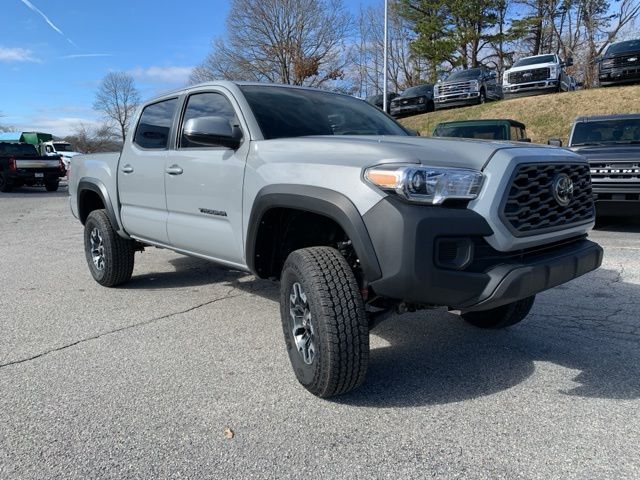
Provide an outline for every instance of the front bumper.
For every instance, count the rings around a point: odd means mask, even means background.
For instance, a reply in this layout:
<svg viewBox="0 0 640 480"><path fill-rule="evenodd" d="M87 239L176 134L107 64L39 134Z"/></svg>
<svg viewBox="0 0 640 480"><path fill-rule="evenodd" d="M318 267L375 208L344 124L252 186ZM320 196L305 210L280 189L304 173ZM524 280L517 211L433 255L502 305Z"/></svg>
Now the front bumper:
<svg viewBox="0 0 640 480"><path fill-rule="evenodd" d="M466 311L487 310L525 298L568 281L599 267L602 260L602 249L596 244L581 237L556 244L512 252L499 252L488 245L483 238L494 233L483 217L468 209L411 205L388 196L363 216L382 270L382 277L370 284L377 295L410 303L445 306ZM442 267L442 242L451 239L462 239L469 245L470 257L459 269Z"/></svg>
<svg viewBox="0 0 640 480"><path fill-rule="evenodd" d="M390 106L390 114L393 116L400 116L410 114L419 113L423 113L427 112L428 108L426 103L422 103L424 104L419 104L399 106Z"/></svg>
<svg viewBox="0 0 640 480"><path fill-rule="evenodd" d="M636 216L640 215L640 186L637 182L625 184L625 183L610 184L593 182L592 186L594 195L596 214L600 216L612 216L623 217Z"/></svg>
<svg viewBox="0 0 640 480"><path fill-rule="evenodd" d="M599 71L599 81L600 85L605 86L624 83L628 83L640 81L640 67L630 67L626 68L622 67L614 68Z"/></svg>
<svg viewBox="0 0 640 480"><path fill-rule="evenodd" d="M443 108L457 106L461 106L465 105L474 104L478 102L480 96L480 92L469 92L467 93L462 93L446 95L439 96L435 97L434 102L436 108Z"/></svg>
<svg viewBox="0 0 640 480"><path fill-rule="evenodd" d="M523 96L542 94L555 92L558 88L558 80L546 80L526 83L518 84L511 84L503 85L503 94L504 98L513 98Z"/></svg>

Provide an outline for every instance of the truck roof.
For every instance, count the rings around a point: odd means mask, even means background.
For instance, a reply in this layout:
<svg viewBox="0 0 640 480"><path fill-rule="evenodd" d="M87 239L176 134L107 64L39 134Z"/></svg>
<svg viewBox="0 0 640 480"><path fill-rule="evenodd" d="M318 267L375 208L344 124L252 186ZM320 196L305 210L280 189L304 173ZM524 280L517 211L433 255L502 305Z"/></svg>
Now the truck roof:
<svg viewBox="0 0 640 480"><path fill-rule="evenodd" d="M147 99L141 103L143 106L169 96L176 95L187 92L191 90L208 86L216 86L225 87L229 89L234 89L241 86L258 86L267 88L270 87L284 87L288 88L318 91L319 90L338 95L351 96L346 94L338 92L333 92L328 90L324 90L312 87L273 83L260 82L244 81L217 80L215 81L204 82L177 89L171 90Z"/></svg>
<svg viewBox="0 0 640 480"><path fill-rule="evenodd" d="M576 118L574 122L576 123L583 122L596 122L612 120L640 119L640 113L636 113L634 114L621 114L605 115L585 116L581 116Z"/></svg>
<svg viewBox="0 0 640 480"><path fill-rule="evenodd" d="M464 120L454 121L440 122L437 126L444 125L481 125L501 123L508 123L513 126L521 128L527 128L524 124L518 121L510 119L478 119L476 120Z"/></svg>

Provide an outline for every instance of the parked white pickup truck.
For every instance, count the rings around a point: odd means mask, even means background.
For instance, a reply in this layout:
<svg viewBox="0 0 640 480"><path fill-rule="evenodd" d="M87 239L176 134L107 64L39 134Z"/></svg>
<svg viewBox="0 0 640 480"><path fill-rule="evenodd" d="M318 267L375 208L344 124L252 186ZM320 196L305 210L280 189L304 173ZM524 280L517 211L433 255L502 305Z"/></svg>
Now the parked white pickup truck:
<svg viewBox="0 0 640 480"><path fill-rule="evenodd" d="M370 325L387 313L443 306L460 311L463 319L481 328L502 328L521 321L532 307L536 293L568 281L599 267L603 249L585 238L595 219L588 164L581 157L562 149L510 143L416 137L372 105L349 96L306 88L246 83L215 82L168 93L144 104L130 131L121 153L75 156L69 185L71 210L85 227L85 254L91 275L103 286L118 286L131 279L135 252L147 246L159 246L281 282L280 308L285 342L298 381L315 395L326 397L346 392L363 383L367 369Z"/></svg>
<svg viewBox="0 0 640 480"><path fill-rule="evenodd" d="M565 73L565 67L573 65L573 59L568 57L566 61L561 60L557 54L549 54L527 57L523 58L514 63L512 67L504 72L502 89L505 98L542 94L555 92L575 90L572 84L572 79Z"/></svg>

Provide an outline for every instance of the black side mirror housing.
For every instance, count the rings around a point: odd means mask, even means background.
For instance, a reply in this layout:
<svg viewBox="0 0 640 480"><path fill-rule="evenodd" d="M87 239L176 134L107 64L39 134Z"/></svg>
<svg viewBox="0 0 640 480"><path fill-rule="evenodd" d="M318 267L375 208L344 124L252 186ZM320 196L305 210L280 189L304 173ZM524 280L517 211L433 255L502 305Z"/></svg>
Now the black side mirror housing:
<svg viewBox="0 0 640 480"><path fill-rule="evenodd" d="M203 147L224 146L235 150L240 146L242 139L242 130L236 125L232 126L228 119L217 116L209 116L190 119L185 123L184 130L184 134L190 142Z"/></svg>
<svg viewBox="0 0 640 480"><path fill-rule="evenodd" d="M552 138L548 140L547 144L551 146L560 147L562 147L562 140L558 138Z"/></svg>
<svg viewBox="0 0 640 480"><path fill-rule="evenodd" d="M565 66L569 67L573 65L574 63L573 59L572 57L568 57L564 63L565 63Z"/></svg>
<svg viewBox="0 0 640 480"><path fill-rule="evenodd" d="M530 143L532 142L531 138L525 137L527 138L524 138L520 139L520 142Z"/></svg>

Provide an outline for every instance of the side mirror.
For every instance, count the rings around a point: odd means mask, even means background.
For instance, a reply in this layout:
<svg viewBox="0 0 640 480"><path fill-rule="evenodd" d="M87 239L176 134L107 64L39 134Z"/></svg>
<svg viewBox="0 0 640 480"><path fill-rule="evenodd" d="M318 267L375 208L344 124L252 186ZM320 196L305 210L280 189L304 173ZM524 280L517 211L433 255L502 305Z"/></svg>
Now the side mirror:
<svg viewBox="0 0 640 480"><path fill-rule="evenodd" d="M490 79L495 79L497 78L497 74L494 70L490 71L489 76Z"/></svg>
<svg viewBox="0 0 640 480"><path fill-rule="evenodd" d="M565 66L569 67L573 65L574 63L573 59L572 57L568 57L565 61Z"/></svg>
<svg viewBox="0 0 640 480"><path fill-rule="evenodd" d="M529 137L525 138L521 138L520 141L521 142L530 143L532 142L531 138L527 138Z"/></svg>
<svg viewBox="0 0 640 480"><path fill-rule="evenodd" d="M190 119L184 125L183 133L189 141L202 147L213 146L224 146L235 150L239 147L242 139L242 133L239 127L231 125L228 119L217 116L209 116Z"/></svg>
<svg viewBox="0 0 640 480"><path fill-rule="evenodd" d="M548 140L547 144L551 146L560 147L562 147L562 140L558 138L552 138Z"/></svg>

